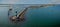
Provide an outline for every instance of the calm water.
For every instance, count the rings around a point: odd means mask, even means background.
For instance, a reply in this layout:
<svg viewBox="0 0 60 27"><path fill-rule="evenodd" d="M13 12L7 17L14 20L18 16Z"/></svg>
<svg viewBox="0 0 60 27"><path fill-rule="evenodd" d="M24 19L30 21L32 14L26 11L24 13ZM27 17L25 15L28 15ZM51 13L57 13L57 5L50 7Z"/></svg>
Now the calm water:
<svg viewBox="0 0 60 27"><path fill-rule="evenodd" d="M35 9L29 8L25 15L25 21L23 22L17 23L19 24L15 24L11 22L10 22L7 14L8 12L8 8L6 7L0 9L0 27L59 27L60 23L60 5L55 5L57 6L50 6L46 8L47 7L41 8L33 8ZM2 11L3 10L5 11Z"/></svg>

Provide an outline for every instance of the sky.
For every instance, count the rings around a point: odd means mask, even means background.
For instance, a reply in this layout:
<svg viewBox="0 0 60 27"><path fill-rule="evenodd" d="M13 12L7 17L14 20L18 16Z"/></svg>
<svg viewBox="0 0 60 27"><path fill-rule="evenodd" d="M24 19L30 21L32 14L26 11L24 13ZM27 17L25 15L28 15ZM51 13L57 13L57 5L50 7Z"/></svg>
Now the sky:
<svg viewBox="0 0 60 27"><path fill-rule="evenodd" d="M60 0L0 0L0 4L60 4Z"/></svg>

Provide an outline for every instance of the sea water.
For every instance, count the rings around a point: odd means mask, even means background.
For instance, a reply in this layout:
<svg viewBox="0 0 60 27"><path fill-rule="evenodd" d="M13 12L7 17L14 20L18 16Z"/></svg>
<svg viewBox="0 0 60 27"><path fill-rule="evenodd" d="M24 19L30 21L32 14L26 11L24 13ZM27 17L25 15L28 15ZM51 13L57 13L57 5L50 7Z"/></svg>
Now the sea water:
<svg viewBox="0 0 60 27"><path fill-rule="evenodd" d="M8 15L8 9L10 8L6 7L0 7L0 27L59 27L60 23L60 5L55 5L57 6L51 6L40 8L29 8L25 14L24 17L25 15L25 21L23 22L17 23L17 24L10 22ZM14 11L15 13L15 8ZM19 8L19 10L20 10L20 9ZM13 12L13 14L14 14L14 13Z"/></svg>
<svg viewBox="0 0 60 27"><path fill-rule="evenodd" d="M25 24L24 23L25 26L23 27L59 27L60 23L60 5L55 5L57 6L51 6L40 8L31 8L27 11L25 15L27 20Z"/></svg>

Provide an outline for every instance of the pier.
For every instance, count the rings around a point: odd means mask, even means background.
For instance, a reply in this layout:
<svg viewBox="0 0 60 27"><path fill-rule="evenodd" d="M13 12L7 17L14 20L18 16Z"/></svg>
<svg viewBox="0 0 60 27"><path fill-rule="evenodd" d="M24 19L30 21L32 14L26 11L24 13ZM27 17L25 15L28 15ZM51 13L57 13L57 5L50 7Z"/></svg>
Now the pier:
<svg viewBox="0 0 60 27"><path fill-rule="evenodd" d="M12 16L10 19L15 22L18 21L23 21L24 19L24 15L28 9L29 8L26 8L20 12L17 16Z"/></svg>
<svg viewBox="0 0 60 27"><path fill-rule="evenodd" d="M40 8L50 6L55 6L53 5L42 5L38 6L30 6L26 8L19 12L20 13L16 15L18 16L14 16L10 18L13 19L14 21L18 20L16 21L23 21L24 19L24 15L28 9L29 8ZM15 19L14 20L14 18L15 18Z"/></svg>
<svg viewBox="0 0 60 27"><path fill-rule="evenodd" d="M17 16L20 20L24 20L24 15L28 9L29 8L25 8L22 12L17 15Z"/></svg>

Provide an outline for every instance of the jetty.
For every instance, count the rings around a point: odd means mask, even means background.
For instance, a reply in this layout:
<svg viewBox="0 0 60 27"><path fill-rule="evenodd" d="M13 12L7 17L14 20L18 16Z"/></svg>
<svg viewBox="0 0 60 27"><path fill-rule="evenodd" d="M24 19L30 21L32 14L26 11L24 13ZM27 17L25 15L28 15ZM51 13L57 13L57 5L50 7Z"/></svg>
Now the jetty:
<svg viewBox="0 0 60 27"><path fill-rule="evenodd" d="M16 20L23 21L24 19L24 15L28 9L29 8L38 8L50 6L55 6L53 5L49 4L51 5L46 5L34 6L30 6L24 9L17 14L17 16L14 16L10 18L14 20L16 21ZM14 19L14 18L15 18L16 19Z"/></svg>
<svg viewBox="0 0 60 27"><path fill-rule="evenodd" d="M23 21L24 19L24 15L28 9L29 8L26 8L20 12L17 16L12 16L10 19L15 22L18 21Z"/></svg>
<svg viewBox="0 0 60 27"><path fill-rule="evenodd" d="M27 8L26 8L20 12L17 16L17 17L22 18L27 10L29 9Z"/></svg>

